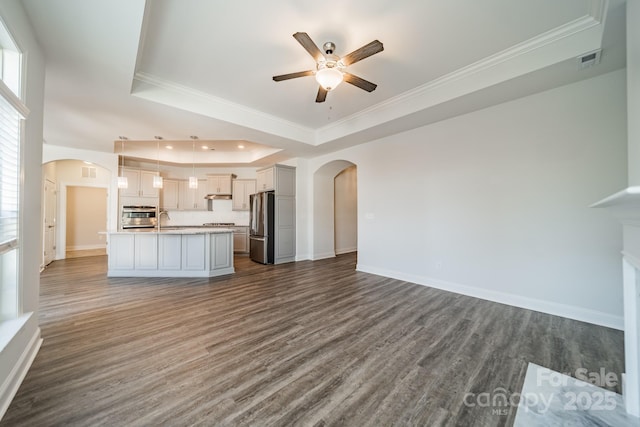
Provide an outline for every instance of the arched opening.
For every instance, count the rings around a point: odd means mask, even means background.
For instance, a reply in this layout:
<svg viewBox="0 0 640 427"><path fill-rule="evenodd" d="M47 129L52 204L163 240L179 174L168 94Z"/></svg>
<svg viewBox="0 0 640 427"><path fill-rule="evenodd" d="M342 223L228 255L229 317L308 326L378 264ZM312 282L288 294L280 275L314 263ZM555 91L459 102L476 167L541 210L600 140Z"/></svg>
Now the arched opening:
<svg viewBox="0 0 640 427"><path fill-rule="evenodd" d="M313 175L313 259L319 259L333 257L338 253L352 252L357 250L357 168L354 163L344 160L334 160L320 167ZM340 237L336 239L336 231L340 233Z"/></svg>
<svg viewBox="0 0 640 427"><path fill-rule="evenodd" d="M42 268L54 260L66 259L68 249L78 254L100 254L105 252L106 244L106 236L98 232L108 230L110 214L108 197L112 181L111 171L106 168L86 161L68 159L51 161L43 164L42 183L43 204L42 213L43 237Z"/></svg>

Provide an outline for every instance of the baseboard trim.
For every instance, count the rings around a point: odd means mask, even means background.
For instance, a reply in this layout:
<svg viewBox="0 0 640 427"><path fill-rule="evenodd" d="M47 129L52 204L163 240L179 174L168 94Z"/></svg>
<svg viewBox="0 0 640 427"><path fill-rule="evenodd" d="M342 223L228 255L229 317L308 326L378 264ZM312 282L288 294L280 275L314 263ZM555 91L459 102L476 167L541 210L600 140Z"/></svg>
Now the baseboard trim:
<svg viewBox="0 0 640 427"><path fill-rule="evenodd" d="M106 245L104 244L96 244L92 245L88 245L68 246L66 247L66 251L90 250L101 249L106 249Z"/></svg>
<svg viewBox="0 0 640 427"><path fill-rule="evenodd" d="M31 338L28 345L22 353L17 363L11 371L9 376L0 387L0 421L9 407L33 362L39 350L43 340L40 336L40 328L37 328Z"/></svg>
<svg viewBox="0 0 640 427"><path fill-rule="evenodd" d="M339 249L335 251L335 254L338 255L355 252L357 251L357 247L350 247L352 248L347 248Z"/></svg>
<svg viewBox="0 0 640 427"><path fill-rule="evenodd" d="M326 253L315 254L313 255L312 260L318 260L330 258L334 258L336 255L336 253L334 252L324 252Z"/></svg>
<svg viewBox="0 0 640 427"><path fill-rule="evenodd" d="M624 331L623 317L589 309L516 295L445 281L424 276L413 275L391 270L382 269L375 267L357 263L356 270L368 273L405 281L413 283L490 301L576 320Z"/></svg>

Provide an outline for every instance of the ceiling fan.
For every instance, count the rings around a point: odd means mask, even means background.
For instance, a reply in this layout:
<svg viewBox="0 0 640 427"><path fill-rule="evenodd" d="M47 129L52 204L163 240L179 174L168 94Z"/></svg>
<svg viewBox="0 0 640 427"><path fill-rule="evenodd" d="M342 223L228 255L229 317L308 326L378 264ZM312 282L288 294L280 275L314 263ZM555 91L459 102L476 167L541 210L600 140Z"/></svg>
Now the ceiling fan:
<svg viewBox="0 0 640 427"><path fill-rule="evenodd" d="M316 61L316 70L310 70L274 76L273 80L277 82L295 78L314 75L320 86L316 98L316 102L320 103L325 101L328 92L336 88L343 80L366 91L371 92L376 89L377 85L345 71L348 66L354 63L380 52L383 51L383 45L380 41L375 40L348 54L341 58L334 54L335 46L334 42L328 42L323 45L324 55L322 52L312 40L307 33L301 32L296 32L293 36L307 51Z"/></svg>

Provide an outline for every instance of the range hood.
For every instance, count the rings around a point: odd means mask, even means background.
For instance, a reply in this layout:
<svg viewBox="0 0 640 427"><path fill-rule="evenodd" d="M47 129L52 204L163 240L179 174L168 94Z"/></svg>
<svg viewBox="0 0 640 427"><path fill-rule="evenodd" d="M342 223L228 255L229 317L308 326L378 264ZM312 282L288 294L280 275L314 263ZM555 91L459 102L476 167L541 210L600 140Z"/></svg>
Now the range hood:
<svg viewBox="0 0 640 427"><path fill-rule="evenodd" d="M209 200L230 200L232 199L232 195L230 194L207 194L204 198L204 199Z"/></svg>

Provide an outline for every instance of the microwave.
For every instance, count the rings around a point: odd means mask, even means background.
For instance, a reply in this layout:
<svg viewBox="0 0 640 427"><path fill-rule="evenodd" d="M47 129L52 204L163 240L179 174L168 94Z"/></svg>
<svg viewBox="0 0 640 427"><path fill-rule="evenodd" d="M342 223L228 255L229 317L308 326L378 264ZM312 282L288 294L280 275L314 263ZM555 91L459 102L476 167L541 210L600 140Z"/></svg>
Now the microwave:
<svg viewBox="0 0 640 427"><path fill-rule="evenodd" d="M130 206L122 206L122 212L121 223L122 229L149 228L154 228L157 224L157 207L153 206Z"/></svg>

